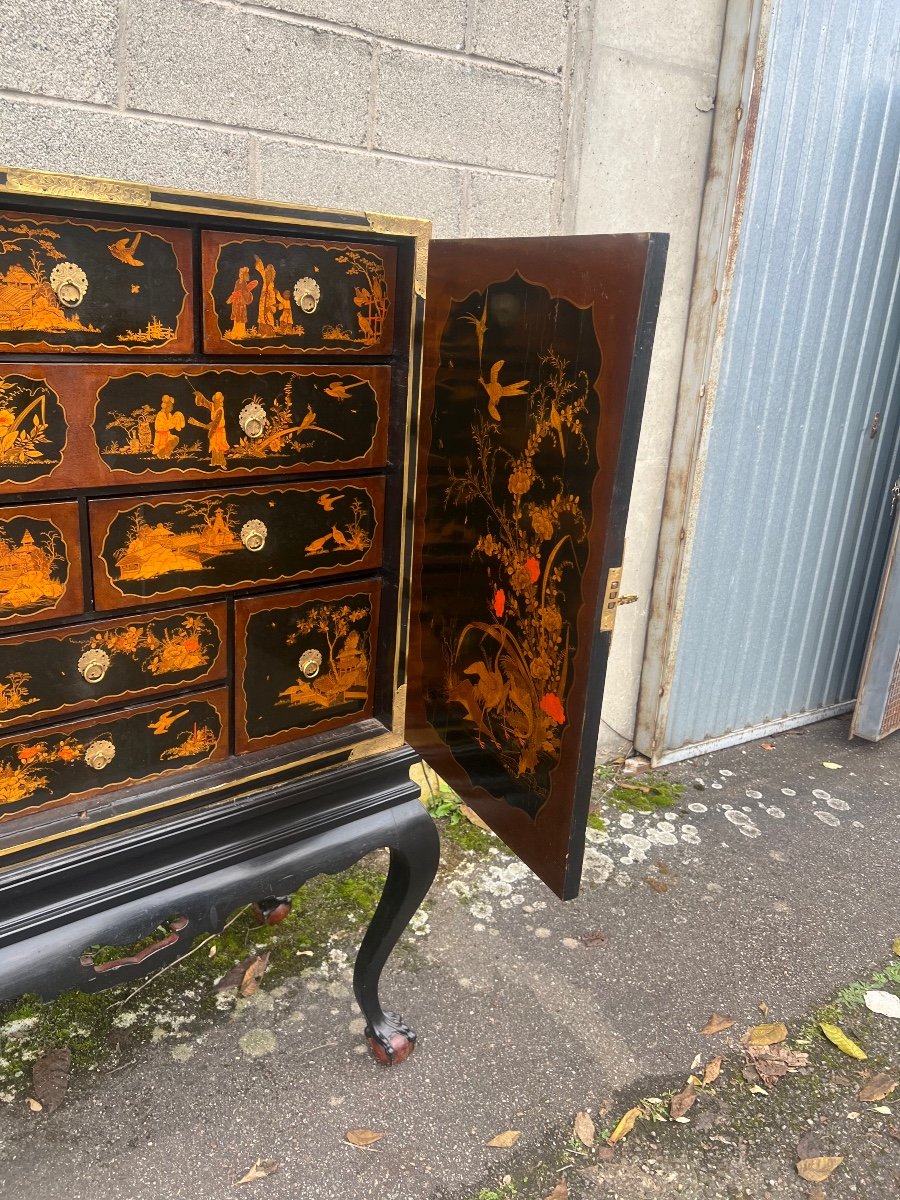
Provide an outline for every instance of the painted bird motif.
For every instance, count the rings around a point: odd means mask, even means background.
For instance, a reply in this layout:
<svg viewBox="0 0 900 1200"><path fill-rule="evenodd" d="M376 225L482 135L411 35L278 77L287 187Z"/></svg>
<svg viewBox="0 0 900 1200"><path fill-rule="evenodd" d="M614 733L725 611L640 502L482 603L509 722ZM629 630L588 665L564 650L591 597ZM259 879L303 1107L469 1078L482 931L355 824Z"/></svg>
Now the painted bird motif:
<svg viewBox="0 0 900 1200"><path fill-rule="evenodd" d="M464 314L460 319L467 321L474 326L478 346L479 372L481 369L484 337L487 329L487 291L484 298L484 303L482 313L480 317L468 314Z"/></svg>
<svg viewBox="0 0 900 1200"><path fill-rule="evenodd" d="M343 401L350 398L350 391L354 388L364 385L368 381L360 380L351 384L347 384L337 379L324 389L326 395L339 401Z"/></svg>
<svg viewBox="0 0 900 1200"><path fill-rule="evenodd" d="M331 535L336 545L342 548L347 548L349 544L348 540L341 530L335 526L333 526Z"/></svg>
<svg viewBox="0 0 900 1200"><path fill-rule="evenodd" d="M113 257L129 266L140 267L144 265L143 261L138 260L134 256L141 237L142 232L138 231L130 242L127 237L118 240L109 245L108 248Z"/></svg>
<svg viewBox="0 0 900 1200"><path fill-rule="evenodd" d="M325 552L328 543L332 537L331 532L318 539L317 539L305 546L305 552L309 554L316 554Z"/></svg>
<svg viewBox="0 0 900 1200"><path fill-rule="evenodd" d="M529 380L521 380L513 384L502 385L499 380L499 375L505 364L505 360L497 360L491 368L487 383L483 377L479 377L479 382L486 392L488 397L488 413L496 421L500 421L500 414L497 406L499 401L505 397L520 396L524 394L524 388L529 385Z"/></svg>
<svg viewBox="0 0 900 1200"><path fill-rule="evenodd" d="M317 503L327 512L331 512L338 500L342 499L341 494L331 494L327 491L318 498Z"/></svg>
<svg viewBox="0 0 900 1200"><path fill-rule="evenodd" d="M187 709L176 712L170 709L165 711L158 717L156 721L148 724L148 728L157 736L166 734L173 724L189 712Z"/></svg>

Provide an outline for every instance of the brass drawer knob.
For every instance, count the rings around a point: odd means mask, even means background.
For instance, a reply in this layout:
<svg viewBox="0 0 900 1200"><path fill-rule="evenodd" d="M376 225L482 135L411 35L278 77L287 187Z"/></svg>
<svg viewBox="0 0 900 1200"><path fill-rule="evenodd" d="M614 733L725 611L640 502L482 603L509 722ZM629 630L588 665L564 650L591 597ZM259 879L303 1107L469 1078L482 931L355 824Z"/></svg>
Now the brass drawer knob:
<svg viewBox="0 0 900 1200"><path fill-rule="evenodd" d="M314 679L319 673L322 661L322 655L318 650L312 649L303 651L297 663L304 678L309 679Z"/></svg>
<svg viewBox="0 0 900 1200"><path fill-rule="evenodd" d="M304 277L297 281L294 286L293 293L295 301L300 307L302 312L308 315L316 311L321 295L321 291L317 281L310 277Z"/></svg>
<svg viewBox="0 0 900 1200"><path fill-rule="evenodd" d="M85 750L85 761L87 765L96 770L101 770L107 767L114 759L116 752L115 744L108 738L99 738L89 744Z"/></svg>
<svg viewBox="0 0 900 1200"><path fill-rule="evenodd" d="M242 430L250 439L258 439L264 432L268 422L267 415L262 405L255 401L250 401L244 405L239 414L238 420Z"/></svg>
<svg viewBox="0 0 900 1200"><path fill-rule="evenodd" d="M240 533L240 538L245 548L253 552L260 551L264 546L267 535L267 527L260 519L251 519L242 526Z"/></svg>
<svg viewBox="0 0 900 1200"><path fill-rule="evenodd" d="M89 649L80 656L77 665L78 670L87 683L98 683L104 679L111 662L109 655L103 649Z"/></svg>
<svg viewBox="0 0 900 1200"><path fill-rule="evenodd" d="M74 308L80 305L88 288L88 280L86 274L78 265L68 261L64 261L52 269L49 278L50 286L55 293L61 304L68 308Z"/></svg>

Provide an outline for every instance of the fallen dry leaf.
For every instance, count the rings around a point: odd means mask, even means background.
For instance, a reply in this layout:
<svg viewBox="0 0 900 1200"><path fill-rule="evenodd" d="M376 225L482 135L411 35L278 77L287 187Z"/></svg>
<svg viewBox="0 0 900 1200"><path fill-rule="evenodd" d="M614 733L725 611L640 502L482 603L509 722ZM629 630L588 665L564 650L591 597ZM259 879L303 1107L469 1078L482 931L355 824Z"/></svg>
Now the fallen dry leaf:
<svg viewBox="0 0 900 1200"><path fill-rule="evenodd" d="M609 1145L614 1145L632 1131L636 1121L642 1112L642 1108L638 1106L630 1109L625 1113L618 1123L607 1141Z"/></svg>
<svg viewBox="0 0 900 1200"><path fill-rule="evenodd" d="M575 1117L574 1126L574 1135L587 1147L593 1147L596 1132L594 1123L588 1112L584 1111L579 1111Z"/></svg>
<svg viewBox="0 0 900 1200"><path fill-rule="evenodd" d="M766 751L773 751L775 748L775 744L770 742L761 742L761 748Z"/></svg>
<svg viewBox="0 0 900 1200"><path fill-rule="evenodd" d="M761 1013L763 1017L767 1016L769 1010L768 1005L764 1002L760 1002L758 1008Z"/></svg>
<svg viewBox="0 0 900 1200"><path fill-rule="evenodd" d="M459 811L470 823L486 832L492 832L491 828L479 815L476 811L467 805L461 804L459 807Z"/></svg>
<svg viewBox="0 0 900 1200"><path fill-rule="evenodd" d="M775 1045L785 1040L788 1036L788 1030L785 1024L781 1022L762 1024L752 1027L744 1036L743 1041L745 1045L758 1047Z"/></svg>
<svg viewBox="0 0 900 1200"><path fill-rule="evenodd" d="M269 1176L279 1169L280 1164L272 1160L258 1159L237 1182L239 1185L254 1182Z"/></svg>
<svg viewBox="0 0 900 1200"><path fill-rule="evenodd" d="M656 892L660 894L667 892L669 889L669 885L663 881L652 877L647 877L643 881Z"/></svg>
<svg viewBox="0 0 900 1200"><path fill-rule="evenodd" d="M865 1005L869 1010L878 1014L900 1020L900 997L890 992L883 990L867 990L864 996Z"/></svg>
<svg viewBox="0 0 900 1200"><path fill-rule="evenodd" d="M843 769L841 764L836 763L828 761L826 761L821 764L827 769L836 770Z"/></svg>
<svg viewBox="0 0 900 1200"><path fill-rule="evenodd" d="M730 1016L713 1012L706 1025L700 1032L705 1035L713 1035L726 1030L734 1026L735 1022Z"/></svg>
<svg viewBox="0 0 900 1200"><path fill-rule="evenodd" d="M720 1074L723 1061L722 1057L717 1057L709 1061L704 1069L702 1081L702 1086L707 1086L717 1080Z"/></svg>
<svg viewBox="0 0 900 1200"><path fill-rule="evenodd" d="M553 1190L544 1200L568 1200L569 1193L566 1179L564 1177L556 1186Z"/></svg>
<svg viewBox="0 0 900 1200"><path fill-rule="evenodd" d="M43 1111L43 1106L40 1101L32 1097L27 1097L26 1102L31 1112L36 1113Z"/></svg>
<svg viewBox="0 0 900 1200"><path fill-rule="evenodd" d="M604 946L608 944L609 937L602 928L597 928L583 935L581 940L584 945L589 945Z"/></svg>
<svg viewBox="0 0 900 1200"><path fill-rule="evenodd" d="M671 1098L669 1109L669 1114L674 1120L684 1116L697 1100L696 1091L693 1084L689 1083L682 1091Z"/></svg>
<svg viewBox="0 0 900 1200"><path fill-rule="evenodd" d="M381 1140L386 1135L382 1132L378 1132L365 1128L354 1128L346 1131L345 1136L347 1142L359 1148L366 1148Z"/></svg>
<svg viewBox="0 0 900 1200"><path fill-rule="evenodd" d="M836 1025L820 1022L819 1026L823 1034L840 1050L845 1054L859 1060L867 1060L867 1054Z"/></svg>
<svg viewBox="0 0 900 1200"><path fill-rule="evenodd" d="M266 970L269 959L269 950L254 957L246 969L242 977L239 989L240 995L244 997L249 997L255 994L259 989L260 982Z"/></svg>
<svg viewBox="0 0 900 1200"><path fill-rule="evenodd" d="M750 1062L764 1083L770 1087L781 1077L789 1071L793 1071L808 1066L809 1058L808 1054L792 1050L790 1047L781 1045L767 1045L762 1047L748 1046L747 1051Z"/></svg>
<svg viewBox="0 0 900 1200"><path fill-rule="evenodd" d="M895 956L900 957L900 936L894 939L892 946L892 951Z"/></svg>
<svg viewBox="0 0 900 1200"><path fill-rule="evenodd" d="M497 1135L486 1143L487 1147L498 1148L510 1148L516 1144L521 1135L521 1131L517 1130L508 1130Z"/></svg>
<svg viewBox="0 0 900 1200"><path fill-rule="evenodd" d="M800 1160L796 1164L796 1169L801 1178L810 1182L822 1182L828 1179L835 1170L844 1160L843 1156L822 1156Z"/></svg>
<svg viewBox="0 0 900 1200"><path fill-rule="evenodd" d="M32 1070L32 1080L34 1096L42 1103L48 1114L53 1112L61 1105L67 1090L72 1056L69 1048L55 1048L43 1054L34 1062Z"/></svg>
<svg viewBox="0 0 900 1200"><path fill-rule="evenodd" d="M255 959L256 955L251 955L241 961L228 970L213 987L215 992L225 991L240 986L247 971Z"/></svg>
<svg viewBox="0 0 900 1200"><path fill-rule="evenodd" d="M616 1151L613 1146L605 1145L595 1148L595 1158L600 1161L607 1163L613 1161L616 1155Z"/></svg>
<svg viewBox="0 0 900 1200"><path fill-rule="evenodd" d="M872 1077L858 1092L858 1099L870 1102L878 1102L886 1098L897 1086L899 1078L890 1072L882 1072Z"/></svg>

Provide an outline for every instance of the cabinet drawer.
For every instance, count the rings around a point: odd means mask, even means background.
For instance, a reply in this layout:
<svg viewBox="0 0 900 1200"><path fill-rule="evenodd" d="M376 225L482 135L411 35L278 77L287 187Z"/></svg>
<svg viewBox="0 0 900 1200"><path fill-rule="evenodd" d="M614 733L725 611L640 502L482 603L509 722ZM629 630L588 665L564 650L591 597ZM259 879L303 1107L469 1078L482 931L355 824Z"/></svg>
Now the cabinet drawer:
<svg viewBox="0 0 900 1200"><path fill-rule="evenodd" d="M385 465L391 371L386 367L360 367L354 371L304 367L289 370L253 367L226 369L168 366L137 371L126 368L98 369L73 375L72 386L82 423L92 428L97 466L90 483L153 481L306 472L328 468L381 467Z"/></svg>
<svg viewBox="0 0 900 1200"><path fill-rule="evenodd" d="M283 488L237 489L221 492L181 493L150 502L99 500L90 503L92 540L95 547L94 586L98 608L132 606L139 597L165 597L235 588L373 567L380 563L384 480L376 477L345 484L298 484Z"/></svg>
<svg viewBox="0 0 900 1200"><path fill-rule="evenodd" d="M372 714L375 675L373 665L377 636L380 585L376 580L238 601L236 605L236 750L241 753L356 721Z"/></svg>
<svg viewBox="0 0 900 1200"><path fill-rule="evenodd" d="M0 508L0 630L8 626L82 612L84 605L78 511L76 503L65 502L53 504Z"/></svg>
<svg viewBox="0 0 900 1200"><path fill-rule="evenodd" d="M325 242L286 238L249 236L206 231L202 235L203 346L206 353L257 354L328 353L389 354L392 348L395 301L396 251L392 246Z"/></svg>
<svg viewBox="0 0 900 1200"><path fill-rule="evenodd" d="M36 214L0 212L0 350L101 354L187 353L193 349L191 258L191 234L187 231L116 222L87 221Z"/></svg>
<svg viewBox="0 0 900 1200"><path fill-rule="evenodd" d="M22 733L0 741L0 821L86 798L228 756L228 691L222 688L193 698L132 709L105 719L92 718L57 726L27 735Z"/></svg>
<svg viewBox="0 0 900 1200"><path fill-rule="evenodd" d="M22 635L0 640L0 727L12 727L62 713L72 713L120 698L139 699L164 691L223 679L226 669L226 607L222 604L138 615L113 621L84 623L53 632Z"/></svg>

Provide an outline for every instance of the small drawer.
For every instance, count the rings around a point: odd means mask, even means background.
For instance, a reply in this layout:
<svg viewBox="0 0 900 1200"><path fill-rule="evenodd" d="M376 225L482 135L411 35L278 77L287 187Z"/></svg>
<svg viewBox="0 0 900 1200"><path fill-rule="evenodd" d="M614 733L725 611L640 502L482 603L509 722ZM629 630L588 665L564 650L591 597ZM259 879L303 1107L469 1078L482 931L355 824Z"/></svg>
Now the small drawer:
<svg viewBox="0 0 900 1200"><path fill-rule="evenodd" d="M83 612L84 606L78 510L76 503L62 502L49 504L0 508L0 628Z"/></svg>
<svg viewBox="0 0 900 1200"><path fill-rule="evenodd" d="M314 470L376 468L385 466L390 388L390 368L364 365L351 371L310 367L283 369L244 367L226 369L168 366L137 369L121 368L84 370L72 376L71 387L81 422L93 430L95 467L87 483L102 486L111 482L162 481L308 472Z"/></svg>
<svg viewBox="0 0 900 1200"><path fill-rule="evenodd" d="M111 609L134 605L136 598L160 598L237 588L376 567L380 563L384 480L375 477L341 484L298 484L283 488L237 489L214 493L181 493L150 502L99 499L90 503L92 540L95 547L94 584L97 607Z"/></svg>
<svg viewBox="0 0 900 1200"><path fill-rule="evenodd" d="M202 232L203 345L206 353L239 354L388 354L392 352L395 298L396 250L388 245L339 243L216 232Z"/></svg>
<svg viewBox="0 0 900 1200"><path fill-rule="evenodd" d="M127 710L110 718L81 720L26 735L22 733L0 741L0 822L22 815L93 797L111 790L228 757L228 690L220 689L193 698Z"/></svg>
<svg viewBox="0 0 900 1200"><path fill-rule="evenodd" d="M105 354L165 354L190 352L193 348L191 234L184 230L0 211L0 351Z"/></svg>
<svg viewBox="0 0 900 1200"><path fill-rule="evenodd" d="M243 753L357 721L372 714L375 676L373 665L377 638L380 585L376 580L243 600L236 603L236 750Z"/></svg>
<svg viewBox="0 0 900 1200"><path fill-rule="evenodd" d="M13 727L60 714L68 714L118 699L137 700L163 692L224 679L226 671L227 616L224 602L210 606L142 614L113 621L83 623L52 632L21 635L0 640L0 727Z"/></svg>

